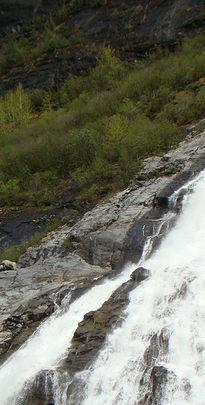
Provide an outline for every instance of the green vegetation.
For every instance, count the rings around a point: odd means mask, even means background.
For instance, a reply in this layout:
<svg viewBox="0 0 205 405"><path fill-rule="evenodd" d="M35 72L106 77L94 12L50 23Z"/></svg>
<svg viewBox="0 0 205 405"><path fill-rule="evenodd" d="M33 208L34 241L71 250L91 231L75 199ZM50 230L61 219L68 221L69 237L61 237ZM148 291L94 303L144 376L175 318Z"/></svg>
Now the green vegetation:
<svg viewBox="0 0 205 405"><path fill-rule="evenodd" d="M60 27L58 31L55 30L55 23L54 28L50 29L47 28L41 37L37 42L34 48L31 47L27 39L23 37L17 40L15 35L11 35L11 39L3 45L2 52L0 58L0 72L5 73L9 69L13 67L19 66L23 66L28 63L31 63L40 57L46 54L52 53L53 51L62 49L66 48L70 48L79 44L85 45L86 41L78 26L69 36L68 30L65 26ZM48 24L51 25L51 20Z"/></svg>
<svg viewBox="0 0 205 405"><path fill-rule="evenodd" d="M89 7L94 8L104 6L107 4L107 0L72 0L66 5L64 1L60 2L59 6L54 15L40 16L37 12L30 27L25 21L21 33L15 32L8 33L7 39L1 50L0 59L0 74L4 74L12 68L26 65L33 62L47 54L51 53L55 51L65 49L72 50L80 44L85 46L90 40L84 36L78 25L74 26L68 22L68 16L83 6L89 5ZM37 11L41 5L41 1L37 6Z"/></svg>
<svg viewBox="0 0 205 405"><path fill-rule="evenodd" d="M31 118L31 101L29 96L25 93L21 84L19 84L15 92L9 91L6 95L4 99L1 96L0 101L0 132L2 135L6 135L14 130L14 129L19 127L28 123ZM1 140L2 142L2 137Z"/></svg>
<svg viewBox="0 0 205 405"><path fill-rule="evenodd" d="M17 261L20 256L21 255L25 253L29 246L36 246L40 244L42 240L47 234L55 229L64 223L63 221L57 220L50 223L48 223L44 231L40 232L37 232L33 235L26 238L18 245L5 246L4 248L0 250L0 261L4 260L6 256L10 258L9 259L13 261Z"/></svg>
<svg viewBox="0 0 205 405"><path fill-rule="evenodd" d="M72 235L68 235L64 242L64 245L66 249L70 250L74 250L73 241L73 237Z"/></svg>
<svg viewBox="0 0 205 405"><path fill-rule="evenodd" d="M15 92L9 92L4 99L0 99L1 108L0 117L0 205L22 204L27 203L41 206L46 198L54 199L53 190L61 181L67 181L74 189L77 195L76 202L82 198L89 200L97 199L125 186L140 167L141 162L145 157L165 151L172 145L176 145L183 137L183 127L204 114L205 108L205 63L204 34L196 37L187 38L177 52L166 55L152 54L143 62L137 62L134 67L120 61L113 49L104 47L95 69L86 77L68 77L63 87L57 91L46 92L42 90L33 90L26 94L20 84Z"/></svg>

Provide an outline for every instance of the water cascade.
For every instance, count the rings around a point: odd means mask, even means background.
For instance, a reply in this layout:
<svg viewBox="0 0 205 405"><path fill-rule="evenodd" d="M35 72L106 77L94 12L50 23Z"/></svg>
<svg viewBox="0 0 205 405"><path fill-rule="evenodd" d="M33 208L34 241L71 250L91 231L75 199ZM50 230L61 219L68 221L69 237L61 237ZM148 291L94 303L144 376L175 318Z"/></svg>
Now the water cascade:
<svg viewBox="0 0 205 405"><path fill-rule="evenodd" d="M136 264L128 265L119 276L94 287L69 306L69 296L65 300L64 305L39 327L35 334L0 368L0 381L1 405L23 404L24 393L40 370L46 370L48 382L52 379L55 405L80 404L86 405L143 404L188 404L203 405L205 395L205 273L204 269L205 257L205 175L203 171L198 177L173 195L171 203L174 204L180 194L186 194L183 205L183 211L174 227L165 238L156 252L150 257L153 238L159 235L164 223L173 219L175 212L168 212L161 222L157 224L154 234L147 240L139 265L151 270L152 276L143 282L130 293L130 301L126 310L124 322L108 336L103 349L89 369L76 374L76 389L71 398L67 398L67 389L70 383L69 377L62 373L58 380L58 366L68 350L74 331L86 312L99 308L115 289L128 279ZM79 398L79 386L83 391L83 400Z"/></svg>
<svg viewBox="0 0 205 405"><path fill-rule="evenodd" d="M82 405L95 404L120 404L127 405L142 404L203 405L205 396L205 270L205 217L204 213L205 201L205 174L203 172L195 183L191 182L187 187L195 192L185 197L183 212L174 228L163 241L159 249L151 258L144 262L143 266L151 270L152 276L130 294L130 303L127 309L127 317L121 328L116 329L108 338L104 349L90 369L82 373L79 378L86 380L86 398ZM162 390L163 382L166 382L164 390Z"/></svg>

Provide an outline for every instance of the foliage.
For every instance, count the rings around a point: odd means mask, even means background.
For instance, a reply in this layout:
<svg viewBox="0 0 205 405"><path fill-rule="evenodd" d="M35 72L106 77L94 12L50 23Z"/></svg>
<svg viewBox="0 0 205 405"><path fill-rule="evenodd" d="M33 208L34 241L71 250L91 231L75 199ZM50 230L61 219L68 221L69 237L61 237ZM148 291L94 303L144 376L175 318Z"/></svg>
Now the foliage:
<svg viewBox="0 0 205 405"><path fill-rule="evenodd" d="M30 60L34 60L38 58L42 55L47 53L51 53L57 49L61 49L67 47L69 44L68 40L62 35L58 34L51 30L47 29L44 36L44 39L39 42L35 48L31 51L30 56Z"/></svg>
<svg viewBox="0 0 205 405"><path fill-rule="evenodd" d="M18 245L4 246L0 251L0 260L4 260L6 256L7 257L12 261L16 262L21 255L25 253L29 246L36 246L41 243L42 239L50 232L54 230L64 223L64 222L63 218L62 220L56 220L51 223L48 223L44 231L41 232L37 232L30 236L26 238Z"/></svg>
<svg viewBox="0 0 205 405"><path fill-rule="evenodd" d="M29 44L28 40L24 37L21 37L18 42L17 39L13 38L6 43L3 44L0 60L0 68L1 72L3 72L9 68L13 68L11 67L16 66L23 65L26 61L28 56L29 48Z"/></svg>
<svg viewBox="0 0 205 405"><path fill-rule="evenodd" d="M30 120L31 116L31 101L28 95L24 90L22 85L19 84L15 92L10 91L6 94L5 98L0 97L0 134L4 134L13 130L21 125L25 124Z"/></svg>
<svg viewBox="0 0 205 405"><path fill-rule="evenodd" d="M133 175L139 169L141 161L147 156L164 151L181 140L183 132L182 127L202 116L205 110L205 65L204 34L194 37L185 39L180 49L173 54L152 54L144 61L132 67L120 60L113 49L104 46L96 67L87 77L68 77L63 87L57 91L36 89L26 93L20 84L15 92L9 92L5 97L0 99L0 205L21 204L26 201L40 206L46 198L53 199L52 190L61 179L69 179L75 191L87 200L94 199L125 186ZM52 48L57 45L52 42L58 41L58 35L48 31L48 45Z"/></svg>
<svg viewBox="0 0 205 405"><path fill-rule="evenodd" d="M126 140L128 133L128 128L129 126L127 118L122 116L118 114L115 114L108 123L105 129L104 143L103 148L104 153L108 161L115 162L119 160L119 159L122 155L122 153L125 153L126 146Z"/></svg>
<svg viewBox="0 0 205 405"><path fill-rule="evenodd" d="M119 81L120 81L127 75L128 71L125 64L120 61L116 55L115 51L110 46L106 47L104 46L101 53L101 57L98 61L97 67L91 72L90 77L92 83L95 90L108 90L117 87Z"/></svg>
<svg viewBox="0 0 205 405"><path fill-rule="evenodd" d="M2 181L0 181L0 202L1 206L4 205L19 205L20 201L19 196L20 188L19 184L19 180L14 178L15 179L10 179L9 181L5 183Z"/></svg>
<svg viewBox="0 0 205 405"><path fill-rule="evenodd" d="M59 12L54 19L50 18L49 23L45 25L44 33L39 36L34 30L33 36L36 44L33 48L26 37L21 37L18 39L17 35L12 35L10 40L3 45L0 57L0 72L3 73L12 68L18 66L22 66L37 59L45 54L54 52L54 51L68 47L69 48L78 44L86 44L86 39L77 25L73 32L68 36L68 28L64 27L57 29L56 24L65 19L67 7L61 9L62 14ZM40 20L36 28L42 27L43 22Z"/></svg>
<svg viewBox="0 0 205 405"><path fill-rule="evenodd" d="M70 250L74 250L73 240L73 236L72 235L68 235L64 242L64 245L66 249Z"/></svg>

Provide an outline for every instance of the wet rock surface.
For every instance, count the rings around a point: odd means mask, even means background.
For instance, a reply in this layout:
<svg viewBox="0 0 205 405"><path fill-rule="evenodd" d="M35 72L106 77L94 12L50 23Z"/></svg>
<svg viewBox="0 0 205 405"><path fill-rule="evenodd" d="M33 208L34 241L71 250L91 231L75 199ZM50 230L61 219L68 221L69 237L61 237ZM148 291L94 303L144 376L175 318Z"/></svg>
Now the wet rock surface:
<svg viewBox="0 0 205 405"><path fill-rule="evenodd" d="M7 245L16 244L20 243L22 239L30 236L37 232L43 231L48 224L55 219L60 219L61 213L59 209L41 210L31 209L25 210L16 207L8 209L2 208L0 211L0 240L1 246Z"/></svg>
<svg viewBox="0 0 205 405"><path fill-rule="evenodd" d="M88 366L101 348L107 334L111 331L113 327L120 326L123 319L123 311L129 301L129 292L135 288L144 280L149 277L151 272L141 267L136 269L134 274L132 273L130 280L120 286L102 306L101 308L96 311L92 311L84 315L84 319L79 324L74 334L70 351L66 360L66 368L72 372L81 370L88 367Z"/></svg>
<svg viewBox="0 0 205 405"><path fill-rule="evenodd" d="M141 398L138 402L138 405L153 404L157 405L161 403L162 394L165 388L168 377L168 371L165 367L156 365L159 358L161 358L167 354L169 345L169 336L166 329L162 329L159 334L155 334L150 338L149 345L144 353L144 371L141 378L140 383L140 388Z"/></svg>
<svg viewBox="0 0 205 405"><path fill-rule="evenodd" d="M163 393L165 389L166 384L168 380L169 374L167 369L163 366L154 366L151 372L151 376L150 381L151 379L150 388L150 392L146 393L146 394L143 400L138 401L138 405L160 405L161 403Z"/></svg>
<svg viewBox="0 0 205 405"><path fill-rule="evenodd" d="M5 245L9 246L13 244L17 245L27 238L28 238L36 233L44 232L46 228L56 222L65 222L71 226L76 222L89 210L97 203L94 202L78 201L80 207L77 211L75 208L75 198L76 196L74 192L71 188L64 186L66 188L53 190L53 198L46 201L44 201L45 208L29 207L20 207L0 208L0 243L1 249Z"/></svg>
<svg viewBox="0 0 205 405"><path fill-rule="evenodd" d="M102 307L95 311L91 311L85 314L83 319L78 325L73 337L70 349L66 358L61 365L59 370L57 370L57 375L60 371L60 379L67 377L66 381L67 385L66 391L69 398L69 404L79 403L76 397L72 400L72 394L75 389L76 384L79 384L78 377L75 379L75 373L83 370L89 366L98 353L105 341L106 336L114 328L121 325L125 316L124 311L129 301L129 293L152 274L150 271L142 267L138 267L130 276L130 280L121 285L102 306ZM47 400L54 401L52 371L48 376L46 370L38 375L34 382L30 385L25 398L25 405L36 404L36 400L39 398L42 404L47 404Z"/></svg>
<svg viewBox="0 0 205 405"><path fill-rule="evenodd" d="M159 220L168 209L163 207L153 207L153 199L155 194L170 197L171 194L204 168L204 153L205 149L204 140L205 133L197 133L197 127L192 126L189 130L189 136L176 149L172 149L164 155L146 159L141 171L126 190L117 194L107 202L101 203L88 212L74 226L65 225L50 233L38 247L29 248L25 254L21 256L17 263L16 270L12 270L0 272L0 345L2 361L16 349L35 329L41 320L45 319L63 299L67 293L71 293L70 302L78 297L95 283L101 282L104 277L114 277L121 269L128 259L137 262L142 252L145 240L156 228ZM98 310L85 315L74 335L72 350L68 356L66 367L72 371L81 370L88 365L103 343L108 332L121 322L123 312L128 302L129 291L150 274L146 270L138 270L132 273L130 280L113 293L110 299ZM145 373L144 380L150 381L151 370L156 364L151 360L167 348L167 340L160 334L152 338L150 349L146 352L147 370L147 378ZM163 166L165 174L170 165L175 166L176 172L170 175L156 176L157 170ZM160 242L160 236L168 231L166 227L162 227L160 235L156 234L156 247ZM179 290L178 296L183 298L186 293L186 285ZM173 210L173 223L179 212ZM157 385L155 374L153 370L153 385ZM146 382L144 396L147 392L147 386L152 383ZM69 239L72 243L72 248L65 242ZM153 396L154 387L149 389Z"/></svg>

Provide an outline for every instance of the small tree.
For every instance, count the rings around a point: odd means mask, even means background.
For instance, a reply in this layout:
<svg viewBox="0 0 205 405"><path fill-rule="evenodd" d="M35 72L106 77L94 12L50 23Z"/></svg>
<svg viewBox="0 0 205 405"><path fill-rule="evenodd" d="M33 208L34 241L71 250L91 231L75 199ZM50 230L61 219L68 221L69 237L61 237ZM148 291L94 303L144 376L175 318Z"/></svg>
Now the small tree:
<svg viewBox="0 0 205 405"><path fill-rule="evenodd" d="M119 114L115 114L111 119L107 125L105 130L104 147L104 151L106 159L111 162L114 162L119 161L118 160L121 155L122 149L124 146L126 136L127 138L129 124L127 118Z"/></svg>
<svg viewBox="0 0 205 405"><path fill-rule="evenodd" d="M15 92L9 91L5 97L5 99L1 98L0 101L0 129L2 134L8 131L12 130L21 125L26 124L30 120L31 116L31 101L29 97L26 92L25 92L21 83L20 82Z"/></svg>

